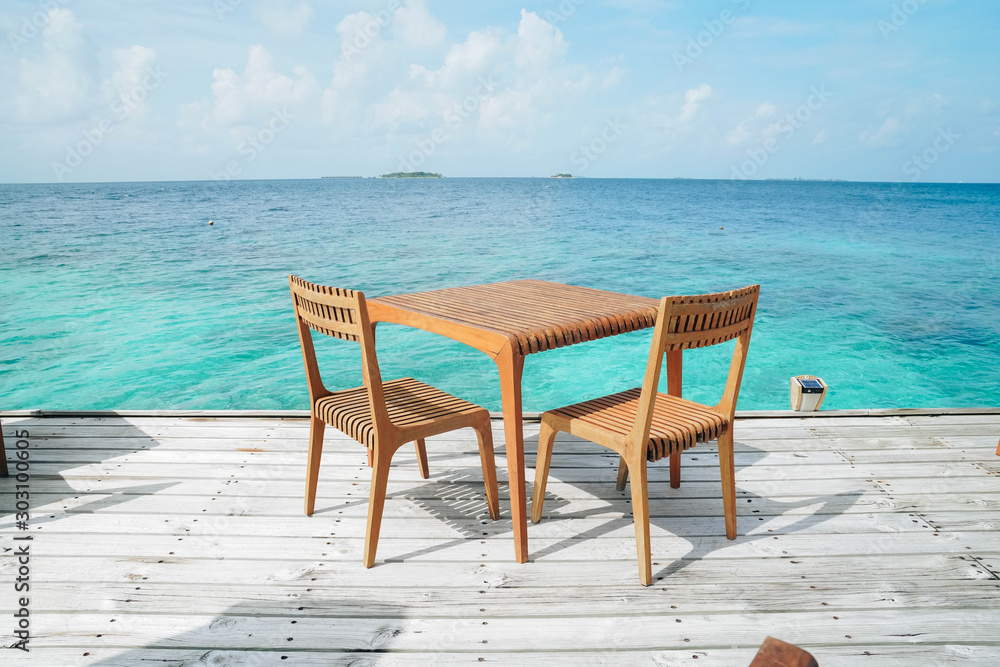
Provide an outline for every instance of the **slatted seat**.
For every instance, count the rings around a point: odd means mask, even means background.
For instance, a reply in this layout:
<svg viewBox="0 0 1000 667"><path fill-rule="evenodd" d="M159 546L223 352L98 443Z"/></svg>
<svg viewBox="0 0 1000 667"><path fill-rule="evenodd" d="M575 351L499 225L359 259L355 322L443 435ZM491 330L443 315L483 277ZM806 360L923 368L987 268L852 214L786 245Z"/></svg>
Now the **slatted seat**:
<svg viewBox="0 0 1000 667"><path fill-rule="evenodd" d="M434 423L439 418L456 415L473 415L484 410L479 406L468 402L412 378L403 378L382 383L388 417L391 422L398 426L421 426ZM331 394L318 400L314 409L317 417L370 448L375 446L375 426L370 407L369 394L366 386Z"/></svg>
<svg viewBox="0 0 1000 667"><path fill-rule="evenodd" d="M631 491L640 582L645 586L652 583L646 462L670 456L671 486L680 486L680 452L700 442L718 439L726 533L729 539L736 538L735 478L732 425L759 294L759 285L729 292L692 296L664 297L660 303L642 387L542 413L531 516L533 523L541 520L543 505L555 434L561 430L612 449L620 455L618 489L624 489L627 477L631 476ZM723 396L717 405L710 407L680 398L679 378L667 395L657 391L665 354L669 363L680 363L683 350L719 344L737 339Z"/></svg>
<svg viewBox="0 0 1000 667"><path fill-rule="evenodd" d="M729 424L728 416L703 405L664 393L657 393L654 405L647 450L647 461L658 461L676 451L686 450L699 442L706 442L715 439ZM587 437L586 432L593 430L605 437L627 436L634 426L639 410L642 388L635 388L623 392L575 404L550 411L552 418L566 419L572 434Z"/></svg>
<svg viewBox="0 0 1000 667"><path fill-rule="evenodd" d="M363 293L311 283L291 275L289 281L310 396L311 414L305 497L305 514L313 515L325 426L330 424L368 447L372 475L364 555L365 567L374 565L391 459L396 450L404 444L414 441L422 478L429 477L424 438L462 428L473 428L477 433L489 513L495 521L500 515L490 418L487 410L411 378L382 382L375 353L374 332ZM364 386L336 392L329 391L322 382L312 339L312 330L339 339L360 343Z"/></svg>

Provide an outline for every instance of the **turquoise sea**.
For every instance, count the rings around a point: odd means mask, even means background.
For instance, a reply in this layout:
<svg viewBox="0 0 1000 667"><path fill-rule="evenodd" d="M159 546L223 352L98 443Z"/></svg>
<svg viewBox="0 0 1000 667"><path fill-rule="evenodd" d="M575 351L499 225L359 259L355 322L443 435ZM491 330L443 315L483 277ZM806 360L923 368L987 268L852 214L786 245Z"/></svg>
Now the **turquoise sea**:
<svg viewBox="0 0 1000 667"><path fill-rule="evenodd" d="M997 406L1000 402L1000 185L577 179L326 179L302 181L272 181L32 185L0 185L0 409L307 409L307 393L287 285L290 271L316 282L361 289L368 297L529 277L655 297L714 291L761 283L761 301L739 404L740 409L788 409L790 375L806 373L822 376L831 388L823 408ZM540 410L639 385L651 333L644 331L530 356L524 374L525 410ZM500 394L495 366L485 355L431 334L380 324L378 350L383 377L413 376L496 410ZM732 345L686 353L685 396L715 402ZM339 389L360 384L358 347L332 339L319 347L328 386Z"/></svg>

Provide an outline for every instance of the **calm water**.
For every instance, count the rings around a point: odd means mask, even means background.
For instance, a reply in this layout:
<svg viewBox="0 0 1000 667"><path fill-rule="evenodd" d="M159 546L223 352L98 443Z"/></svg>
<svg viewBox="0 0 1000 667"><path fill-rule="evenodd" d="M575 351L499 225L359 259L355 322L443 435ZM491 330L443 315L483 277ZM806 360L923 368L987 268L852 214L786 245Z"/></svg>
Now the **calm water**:
<svg viewBox="0 0 1000 667"><path fill-rule="evenodd" d="M380 295L530 277L650 296L714 291L761 283L761 300L739 405L742 409L788 409L790 375L819 374L831 387L826 408L994 406L1000 401L1000 186L716 181L500 179L348 180L60 185L0 185L0 407L63 409L306 409L307 394L287 286L287 273ZM534 355L525 363L525 410L540 410L640 384L650 333L645 331ZM384 378L411 375L493 409L499 409L497 371L485 355L430 334L382 324L377 347ZM697 400L716 401L732 345L686 354L685 394ZM342 388L361 384L357 346L331 340L319 347L328 387Z"/></svg>

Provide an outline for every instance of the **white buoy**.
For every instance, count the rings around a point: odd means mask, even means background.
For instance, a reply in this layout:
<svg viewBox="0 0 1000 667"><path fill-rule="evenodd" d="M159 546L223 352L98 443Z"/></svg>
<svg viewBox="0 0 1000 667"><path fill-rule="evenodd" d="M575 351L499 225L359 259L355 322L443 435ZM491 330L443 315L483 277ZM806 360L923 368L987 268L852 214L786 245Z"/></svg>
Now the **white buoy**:
<svg viewBox="0 0 1000 667"><path fill-rule="evenodd" d="M208 223L208 225L214 225L214 221L212 220L211 219Z"/></svg>

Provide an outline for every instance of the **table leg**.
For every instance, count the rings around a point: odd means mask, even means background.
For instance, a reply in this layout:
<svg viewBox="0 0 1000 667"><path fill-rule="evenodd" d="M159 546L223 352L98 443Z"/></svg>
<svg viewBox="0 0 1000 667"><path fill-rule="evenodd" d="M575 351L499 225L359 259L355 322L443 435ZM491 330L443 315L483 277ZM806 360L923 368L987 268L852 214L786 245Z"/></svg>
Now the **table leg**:
<svg viewBox="0 0 1000 667"><path fill-rule="evenodd" d="M521 390L521 386L524 357L507 345L496 358L500 381L511 509L514 539L515 559L522 564L528 560L524 452Z"/></svg>

